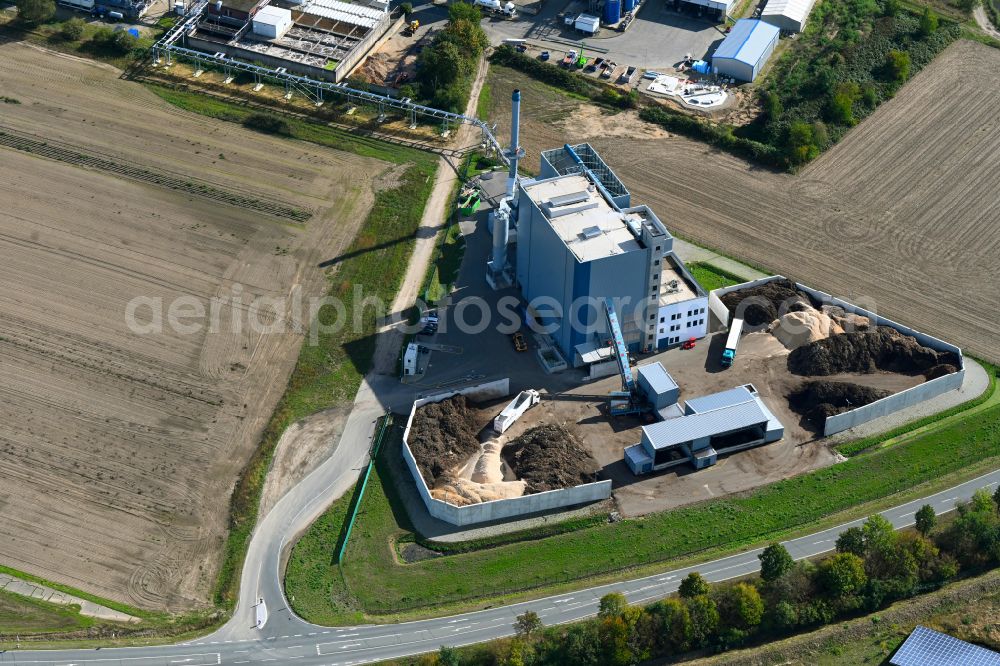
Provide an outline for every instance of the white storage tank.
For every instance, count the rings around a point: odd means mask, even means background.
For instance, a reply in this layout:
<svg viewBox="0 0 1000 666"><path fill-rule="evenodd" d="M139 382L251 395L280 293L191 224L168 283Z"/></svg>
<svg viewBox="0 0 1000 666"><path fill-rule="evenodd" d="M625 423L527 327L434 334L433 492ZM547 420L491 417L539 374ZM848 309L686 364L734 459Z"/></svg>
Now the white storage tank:
<svg viewBox="0 0 1000 666"><path fill-rule="evenodd" d="M252 24L252 33L265 39L277 39L285 35L292 25L291 10L268 5L259 10L253 17Z"/></svg>

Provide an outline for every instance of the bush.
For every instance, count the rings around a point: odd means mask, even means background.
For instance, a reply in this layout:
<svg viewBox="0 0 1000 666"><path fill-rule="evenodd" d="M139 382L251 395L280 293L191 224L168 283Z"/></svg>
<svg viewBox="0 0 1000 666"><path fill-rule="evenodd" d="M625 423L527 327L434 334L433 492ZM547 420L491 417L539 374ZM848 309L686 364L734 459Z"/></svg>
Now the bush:
<svg viewBox="0 0 1000 666"><path fill-rule="evenodd" d="M903 83L908 79L911 65L911 60L908 53L896 50L893 50L888 53L886 61L886 69L889 79L897 83Z"/></svg>
<svg viewBox="0 0 1000 666"><path fill-rule="evenodd" d="M921 36L926 37L937 31L939 24L938 16L929 7L925 7L920 19L919 30Z"/></svg>
<svg viewBox="0 0 1000 666"><path fill-rule="evenodd" d="M15 5L18 11L18 18L23 21L29 23L41 23L49 20L56 14L56 6L54 0L16 0Z"/></svg>
<svg viewBox="0 0 1000 666"><path fill-rule="evenodd" d="M761 90L759 94L763 109L765 119L769 122L777 121L781 116L783 112L783 107L781 101L780 95L773 91Z"/></svg>
<svg viewBox="0 0 1000 666"><path fill-rule="evenodd" d="M107 27L101 27L94 34L91 40L96 49L104 53L115 55L123 55L132 51L137 45L138 40L132 35L125 30L113 30Z"/></svg>
<svg viewBox="0 0 1000 666"><path fill-rule="evenodd" d="M60 29L59 34L62 39L68 41L77 41L81 39L83 35L85 27L85 22L79 18L71 18L63 23Z"/></svg>
<svg viewBox="0 0 1000 666"><path fill-rule="evenodd" d="M786 154L791 164L803 164L815 158L820 152L817 144L812 126L804 122L800 121L790 124L786 141Z"/></svg>
<svg viewBox="0 0 1000 666"><path fill-rule="evenodd" d="M399 7L405 17L408 19L413 12L413 5L409 2L405 2L401 4L400 3Z"/></svg>
<svg viewBox="0 0 1000 666"><path fill-rule="evenodd" d="M272 115L264 113L252 113L244 119L242 123L245 127L266 133L272 134L289 136L291 133L288 123L285 119Z"/></svg>
<svg viewBox="0 0 1000 666"><path fill-rule="evenodd" d="M855 82L846 82L838 85L835 90L830 100L828 114L831 121L848 126L853 126L856 122L854 115L854 104L860 95L860 87Z"/></svg>

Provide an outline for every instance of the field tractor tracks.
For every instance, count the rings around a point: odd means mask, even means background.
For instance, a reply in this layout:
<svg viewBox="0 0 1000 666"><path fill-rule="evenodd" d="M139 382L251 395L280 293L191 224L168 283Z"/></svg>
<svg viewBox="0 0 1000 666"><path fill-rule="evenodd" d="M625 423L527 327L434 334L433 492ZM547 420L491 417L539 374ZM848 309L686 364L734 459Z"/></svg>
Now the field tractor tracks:
<svg viewBox="0 0 1000 666"><path fill-rule="evenodd" d="M215 185L181 174L175 174L159 169L152 169L86 151L78 147L36 137L4 127L0 127L0 145L76 166L105 172L118 176L171 189L229 205L247 209L300 224L304 223L312 216L311 212L284 202L272 200L264 200L221 188Z"/></svg>

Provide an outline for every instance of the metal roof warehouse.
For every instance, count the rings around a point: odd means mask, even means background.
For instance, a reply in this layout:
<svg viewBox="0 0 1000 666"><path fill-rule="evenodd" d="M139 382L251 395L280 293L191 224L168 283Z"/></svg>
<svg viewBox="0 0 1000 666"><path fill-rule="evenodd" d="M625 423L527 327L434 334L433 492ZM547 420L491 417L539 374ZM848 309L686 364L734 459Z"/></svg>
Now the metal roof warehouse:
<svg viewBox="0 0 1000 666"><path fill-rule="evenodd" d="M713 70L720 75L733 77L745 81L753 81L759 73L777 45L780 33L779 27L758 20L740 19L736 23L729 34L718 47L712 57Z"/></svg>
<svg viewBox="0 0 1000 666"><path fill-rule="evenodd" d="M761 14L761 20L776 26L781 29L791 32L801 32L804 28L808 17L816 0L769 0Z"/></svg>

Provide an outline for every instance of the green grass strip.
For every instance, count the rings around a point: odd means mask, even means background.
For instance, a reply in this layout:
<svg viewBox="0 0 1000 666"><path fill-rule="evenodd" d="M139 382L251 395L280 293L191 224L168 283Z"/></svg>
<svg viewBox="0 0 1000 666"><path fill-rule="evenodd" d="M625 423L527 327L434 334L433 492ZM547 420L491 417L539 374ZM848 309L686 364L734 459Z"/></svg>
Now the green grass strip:
<svg viewBox="0 0 1000 666"><path fill-rule="evenodd" d="M168 616L163 613L155 613L112 600L103 598L93 594L59 583L48 580L4 565L0 565L0 572L25 581L31 582L86 600L113 610L147 620L163 619Z"/></svg>
<svg viewBox="0 0 1000 666"><path fill-rule="evenodd" d="M695 279L706 291L711 291L716 289L743 283L747 281L746 280L730 272L704 262L696 262L686 265Z"/></svg>
<svg viewBox="0 0 1000 666"><path fill-rule="evenodd" d="M386 429L392 421L391 416L387 413L381 420L380 428L374 442L371 457L355 494L355 498L352 503L352 508L346 523L342 538L337 549L336 563L341 563L355 522L357 518L357 513L363 497L384 437Z"/></svg>
<svg viewBox="0 0 1000 666"><path fill-rule="evenodd" d="M91 628L95 623L94 619L79 614L77 605L64 606L0 590L0 635L30 635L50 631L74 631Z"/></svg>

